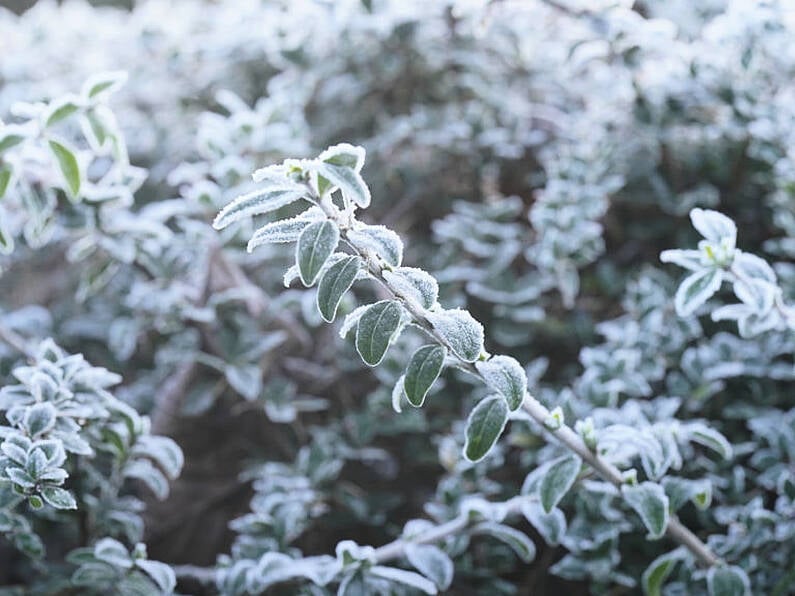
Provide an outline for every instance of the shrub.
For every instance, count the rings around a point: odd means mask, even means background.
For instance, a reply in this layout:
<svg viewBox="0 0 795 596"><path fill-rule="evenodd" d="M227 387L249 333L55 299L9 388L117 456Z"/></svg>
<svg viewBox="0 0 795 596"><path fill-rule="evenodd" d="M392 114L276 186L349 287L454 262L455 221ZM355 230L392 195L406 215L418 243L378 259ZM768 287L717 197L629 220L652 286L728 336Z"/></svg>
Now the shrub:
<svg viewBox="0 0 795 596"><path fill-rule="evenodd" d="M795 584L795 411L792 399L795 304L792 90L792 19L783 4L725 0L706 3L449 2L205 2L141 3L130 11L43 2L19 17L0 11L0 36L12 48L0 65L0 411L1 582L9 593L476 593L788 594Z"/></svg>

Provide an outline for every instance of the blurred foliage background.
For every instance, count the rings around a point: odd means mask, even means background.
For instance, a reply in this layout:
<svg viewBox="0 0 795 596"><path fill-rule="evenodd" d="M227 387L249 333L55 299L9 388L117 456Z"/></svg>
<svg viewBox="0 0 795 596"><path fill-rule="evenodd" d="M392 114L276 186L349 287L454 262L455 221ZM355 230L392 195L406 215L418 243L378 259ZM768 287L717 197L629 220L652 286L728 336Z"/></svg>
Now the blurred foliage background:
<svg viewBox="0 0 795 596"><path fill-rule="evenodd" d="M375 197L366 219L395 228L406 240L405 264L421 266L439 277L443 305L468 307L486 326L487 350L510 354L526 365L532 393L573 420L590 416L606 438L620 426L647 430L679 456L666 461L684 485L708 482L712 508L681 504L680 517L731 562L746 568L758 593L788 594L794 550L795 422L791 329L771 328L755 337L740 337L736 325L696 315L678 318L672 306L680 272L659 262L659 251L697 243L686 216L692 207L718 208L738 222L740 246L772 261L786 302L795 299L795 168L791 159L795 138L795 16L788 3L747 0L582 2L544 1L242 1L154 0L147 2L40 2L21 16L0 12L0 118L15 124L37 109L15 110L17 102L49 102L76 91L97 71L127 71L127 84L106 101L127 153L111 155L84 140L84 121L67 122L60 134L78 147L92 195L73 205L33 149L17 193L49 207L37 212L24 200L2 207L18 247L2 261L0 320L31 341L53 336L61 347L123 376L115 395L151 420L153 433L172 437L185 453L185 469L161 502L131 481L118 494L140 497L141 536L152 560L234 570L214 587L185 577L179 587L192 593L236 592L234 572L246 577L265 553L330 554L345 537L374 546L390 541L411 518L451 519L468 496L502 500L519 493L527 473L560 454L531 424L515 422L495 455L475 467L461 459L462 421L483 393L465 375L447 374L423 410L392 412L390 391L421 337L402 339L379 369L363 368L351 346L313 312L314 293L281 283L293 252L278 246L245 253L248 226L220 236L208 225L221 205L252 188L251 171L289 157L311 157L335 142L357 143L369 152L364 174ZM455 594L638 593L638 579L650 561L675 545L645 540L641 523L595 482L563 501L569 533L549 547L536 527L522 518L513 522L539 546L535 562L524 564L505 546L485 539L445 545L456 561ZM52 529L53 519L36 520L52 558L106 535L124 536L98 505L84 533ZM44 565L2 542L0 582L23 585L33 570L46 580L70 576L68 563ZM725 461L683 440L686 424L707 421L735 445L734 459ZM702 576L682 566L671 576L671 593L706 594ZM1 367L8 380L19 355L7 349ZM102 176L109 160L125 174L112 184ZM7 1L0 4L20 13L32 3ZM620 456L640 468L639 452Z"/></svg>

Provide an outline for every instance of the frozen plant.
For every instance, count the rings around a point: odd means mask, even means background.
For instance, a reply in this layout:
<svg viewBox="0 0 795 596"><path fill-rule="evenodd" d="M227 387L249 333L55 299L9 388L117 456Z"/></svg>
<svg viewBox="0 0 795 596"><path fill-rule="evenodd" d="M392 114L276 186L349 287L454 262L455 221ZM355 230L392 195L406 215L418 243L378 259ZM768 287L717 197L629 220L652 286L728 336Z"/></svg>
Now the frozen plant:
<svg viewBox="0 0 795 596"><path fill-rule="evenodd" d="M509 355L490 355L485 349L485 328L464 309L445 309L438 303L439 289L437 280L424 270L403 265L404 244L397 234L385 226L362 223L356 213L371 204L371 193L361 174L366 152L363 148L342 143L328 148L314 160L290 160L258 170L252 175L260 187L230 202L216 217L213 226L221 231L251 217L276 212L281 208L301 201L306 206L294 217L267 222L255 231L248 242L248 252L268 243L295 243L295 264L284 274L286 287L297 279L306 287L316 287L316 305L324 321L334 322L341 299L357 281L371 281L382 293L383 299L361 305L345 317L339 333L343 338L355 330L355 347L363 362L373 368L382 362L389 348L409 326L416 328L431 341L414 352L392 391L392 406L399 414L406 403L422 408L428 393L445 368L451 367L477 377L492 393L479 401L467 418L463 455L473 463L485 458L502 435L509 420L528 417L571 452L547 463L529 475L521 494L529 502L537 498L548 515L588 468L621 493L626 505L640 516L651 540L668 534L691 552L685 555L708 567L708 583L710 594L724 594L723 582L749 582L741 568L726 565L669 511L670 500L659 480L666 472L644 466L649 480L639 482L636 469L620 470L604 456L608 428L600 437L590 417L577 421L573 431L559 411L551 412L528 392L526 370ZM246 591L255 593L273 583L302 576L321 586L339 580L342 595L362 583L374 591L386 579L434 594L441 582L427 566L430 561L412 564L422 575L377 565L386 558L370 547L349 549L340 543L337 557L302 560L264 556L259 565L242 571ZM711 443L728 458L732 448L721 435L706 427L692 430L693 440ZM456 524L429 539L421 534L421 543L437 540L462 529ZM629 426L620 437L614 428L615 442L632 442L634 433ZM382 548L396 556L405 554L406 544ZM647 587L658 572L654 566L646 574ZM503 530L517 542L527 543L511 529ZM218 584L230 586L223 571Z"/></svg>

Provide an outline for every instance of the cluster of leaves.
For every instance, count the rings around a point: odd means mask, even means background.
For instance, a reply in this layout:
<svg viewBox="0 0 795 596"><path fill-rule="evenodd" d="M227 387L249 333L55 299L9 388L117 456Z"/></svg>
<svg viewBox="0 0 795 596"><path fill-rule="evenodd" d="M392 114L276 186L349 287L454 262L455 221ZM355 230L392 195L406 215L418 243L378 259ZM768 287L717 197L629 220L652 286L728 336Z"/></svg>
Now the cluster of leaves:
<svg viewBox="0 0 795 596"><path fill-rule="evenodd" d="M88 364L81 355L68 355L50 340L39 345L32 365L14 368L13 374L20 382L0 389L0 407L10 425L0 427L0 515L4 535L42 571L40 560L46 556L43 534L66 536L79 533L83 542L96 542L93 548L78 547L67 555L67 562L78 566L69 577L69 570L47 565L35 583L40 589L56 591L74 585L97 589L115 585L123 593L141 593L156 587L168 594L176 584L172 570L165 564L148 560L142 544L132 556L112 535L136 542L143 536L143 501L123 491L129 480L140 481L160 499L168 497L169 482L178 476L183 466L183 453L171 438L150 435L148 420L107 390L121 381L120 376Z"/></svg>

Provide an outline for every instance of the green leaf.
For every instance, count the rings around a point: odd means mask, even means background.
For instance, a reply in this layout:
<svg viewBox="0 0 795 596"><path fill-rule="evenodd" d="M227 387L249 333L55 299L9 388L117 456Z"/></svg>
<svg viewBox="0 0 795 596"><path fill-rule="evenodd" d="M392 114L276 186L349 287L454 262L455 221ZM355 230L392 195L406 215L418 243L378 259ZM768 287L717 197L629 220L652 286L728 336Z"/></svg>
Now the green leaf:
<svg viewBox="0 0 795 596"><path fill-rule="evenodd" d="M55 426L57 413L55 408L50 402L41 402L30 406L25 413L23 425L29 437L35 437L49 431Z"/></svg>
<svg viewBox="0 0 795 596"><path fill-rule="evenodd" d="M10 164L6 164L4 165L0 165L0 200L4 197L10 183L13 172L12 168Z"/></svg>
<svg viewBox="0 0 795 596"><path fill-rule="evenodd" d="M44 116L45 127L49 127L67 118L77 112L81 109L80 100L74 96L68 96L54 100L49 105Z"/></svg>
<svg viewBox="0 0 795 596"><path fill-rule="evenodd" d="M317 306L322 318L327 322L333 322L340 302L345 293L351 288L361 267L361 260L355 256L349 256L341 259L335 263L324 272L320 280L316 297Z"/></svg>
<svg viewBox="0 0 795 596"><path fill-rule="evenodd" d="M401 317L401 308L398 303L388 300L375 303L368 307L359 318L356 334L356 349L365 363L374 367L382 361L390 344L393 340L400 327Z"/></svg>
<svg viewBox="0 0 795 596"><path fill-rule="evenodd" d="M677 563L685 557L684 551L680 548L657 557L647 568L642 575L642 584L644 592L647 596L661 596L662 586L675 567Z"/></svg>
<svg viewBox="0 0 795 596"><path fill-rule="evenodd" d="M693 273L683 280L675 295L675 307L677 314L681 317L690 316L712 296L720 288L724 274L720 268L709 268Z"/></svg>
<svg viewBox="0 0 795 596"><path fill-rule="evenodd" d="M519 409L524 399L527 385L527 379L525 371L515 359L504 355L497 355L486 361L476 362L475 366L491 389L498 392L506 399L511 410Z"/></svg>
<svg viewBox="0 0 795 596"><path fill-rule="evenodd" d="M117 580L117 571L108 564L96 562L90 562L80 566L71 576L71 582L76 586L81 586L90 587L94 590L116 580Z"/></svg>
<svg viewBox="0 0 795 596"><path fill-rule="evenodd" d="M262 370L258 364L248 364L244 363L239 365L230 364L224 367L225 378L231 387L238 393L248 401L255 401L259 396L262 389Z"/></svg>
<svg viewBox="0 0 795 596"><path fill-rule="evenodd" d="M88 99L96 99L104 95L109 95L123 86L127 79L127 73L123 71L110 71L97 74L89 78L83 86L82 92L84 97Z"/></svg>
<svg viewBox="0 0 795 596"><path fill-rule="evenodd" d="M332 146L322 152L314 163L313 168L317 174L317 184L318 192L321 196L341 186L323 175L319 171L325 167L334 166L352 169L354 174L358 174L361 170L364 163L365 151L363 147L343 143ZM366 183L349 181L347 184L353 184L354 188ZM331 179L336 175L333 169L330 174ZM349 194L345 200L352 200ZM353 174L348 174L348 178L353 178ZM341 177L346 178L344 172Z"/></svg>
<svg viewBox="0 0 795 596"><path fill-rule="evenodd" d="M557 459L552 462L549 469L543 477L539 489L540 500L545 512L550 513L570 489L576 480L581 468L581 460L576 454L571 454Z"/></svg>
<svg viewBox="0 0 795 596"><path fill-rule="evenodd" d="M471 316L468 311L460 309L427 312L426 317L435 329L447 342L455 355L465 362L474 362L480 357L484 343L484 333L483 326Z"/></svg>
<svg viewBox="0 0 795 596"><path fill-rule="evenodd" d="M534 543L523 533L509 526L502 524L490 522L484 522L473 527L473 533L478 534L486 534L494 537L511 547L522 560L527 563L532 561L536 555L536 549Z"/></svg>
<svg viewBox="0 0 795 596"><path fill-rule="evenodd" d="M172 594L176 586L176 577L173 569L168 565L162 562L143 559L136 559L135 564L138 568L144 571L154 582L163 594Z"/></svg>
<svg viewBox="0 0 795 596"><path fill-rule="evenodd" d="M1 153L21 143L25 140L26 136L21 129L13 126L6 126L0 125L0 153Z"/></svg>
<svg viewBox="0 0 795 596"><path fill-rule="evenodd" d="M453 580L454 568L453 562L447 554L437 547L432 545L418 544L409 543L404 550L409 563L423 575L435 583L438 588L443 591L449 588Z"/></svg>
<svg viewBox="0 0 795 596"><path fill-rule="evenodd" d="M727 439L719 432L703 424L692 425L689 429L689 434L690 440L701 445L713 450L725 460L731 459L733 455L733 450L731 445Z"/></svg>
<svg viewBox="0 0 795 596"><path fill-rule="evenodd" d="M439 289L437 280L431 275L422 269L407 267L398 267L391 271L385 269L382 274L389 285L397 294L408 300L415 302L424 309L429 309L435 305L438 299Z"/></svg>
<svg viewBox="0 0 795 596"><path fill-rule="evenodd" d="M78 162L74 152L58 141L50 140L48 145L56 159L60 170L66 183L70 196L75 199L78 195L81 187L81 174Z"/></svg>
<svg viewBox="0 0 795 596"><path fill-rule="evenodd" d="M125 546L120 542L112 538L103 538L97 542L94 548L94 556L99 560L114 566L126 569L132 568L133 562L129 552Z"/></svg>
<svg viewBox="0 0 795 596"><path fill-rule="evenodd" d="M466 429L466 440L464 448L464 455L468 461L477 462L484 458L502 433L507 422L508 416L508 405L501 396L491 396L484 399L477 404L468 417Z"/></svg>
<svg viewBox="0 0 795 596"><path fill-rule="evenodd" d="M427 594L434 595L438 593L435 584L419 574L401 569L385 566L377 565L369 568L369 574L422 591Z"/></svg>
<svg viewBox="0 0 795 596"><path fill-rule="evenodd" d="M713 566L708 570L707 579L708 589L710 596L745 596L751 593L749 579L745 571L736 566L731 566L717 567Z"/></svg>
<svg viewBox="0 0 795 596"><path fill-rule="evenodd" d="M638 514L649 532L649 539L655 539L659 538L665 533L669 519L669 500L662 487L658 484L651 482L644 482L637 485L623 485L621 489L624 499Z"/></svg>
<svg viewBox="0 0 795 596"><path fill-rule="evenodd" d="M296 249L296 263L298 267L301 281L306 287L314 284L327 260L336 249L339 242L340 233L336 224L329 220L325 220L313 223L306 227L299 237Z"/></svg>
<svg viewBox="0 0 795 596"><path fill-rule="evenodd" d="M441 373L446 355L446 349L439 345L427 345L418 349L413 355L407 367L404 382L404 390L409 403L415 407L421 407L430 388Z"/></svg>
<svg viewBox="0 0 795 596"><path fill-rule="evenodd" d="M152 462L146 459L138 459L127 464L124 469L123 474L124 478L134 478L142 481L155 495L159 500L163 500L168 496L169 490L168 480L164 474L160 470L156 468Z"/></svg>
<svg viewBox="0 0 795 596"><path fill-rule="evenodd" d="M546 513L543 508L537 501L528 499L522 503L522 513L527 520L536 530L549 545L555 546L559 544L562 538L566 534L567 525L565 516L560 509L554 508L551 512Z"/></svg>
<svg viewBox="0 0 795 596"><path fill-rule="evenodd" d="M0 219L0 254L11 254L14 250L15 243L13 237L8 231L5 226L5 222Z"/></svg>
<svg viewBox="0 0 795 596"><path fill-rule="evenodd" d="M688 501L692 501L698 508L703 510L711 504L712 494L712 486L709 479L701 479L695 480L676 477L667 477L662 479L662 483L665 491L669 498L669 508L671 512L676 512Z"/></svg>
<svg viewBox="0 0 795 596"><path fill-rule="evenodd" d="M295 202L303 198L305 193L304 187L286 181L275 186L270 186L263 189L256 190L238 197L223 208L216 217L213 223L215 229L220 230L241 219L274 211L280 208Z"/></svg>
<svg viewBox="0 0 795 596"><path fill-rule="evenodd" d="M46 503L57 509L65 510L76 509L77 507L77 503L69 491L56 487L44 487L41 491L41 496Z"/></svg>
<svg viewBox="0 0 795 596"><path fill-rule="evenodd" d="M179 476L184 464L184 458L183 453L178 445L173 439L164 436L144 435L138 439L134 450L136 455L144 455L156 462L165 473L168 478L173 479Z"/></svg>
<svg viewBox="0 0 795 596"><path fill-rule="evenodd" d="M313 207L296 217L269 223L256 230L249 241L247 247L247 252L251 253L256 247L268 243L285 243L297 241L304 229L319 218L323 214L318 212L317 208Z"/></svg>
<svg viewBox="0 0 795 596"><path fill-rule="evenodd" d="M357 172L361 171L365 160L365 149L360 146L356 146L346 143L341 143L328 148L317 157L319 161L338 166L350 168Z"/></svg>
<svg viewBox="0 0 795 596"><path fill-rule="evenodd" d="M318 191L322 195L338 187L345 198L360 207L365 208L369 206L371 201L371 193L361 174L349 167L336 165L326 162L316 162L314 168L318 175Z"/></svg>
<svg viewBox="0 0 795 596"><path fill-rule="evenodd" d="M356 229L348 231L347 238L358 250L365 252L373 252L385 262L392 267L398 267L402 261L403 255L403 243L399 236L393 231L381 225L364 225Z"/></svg>

